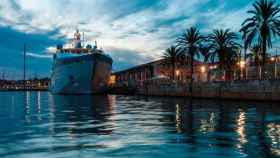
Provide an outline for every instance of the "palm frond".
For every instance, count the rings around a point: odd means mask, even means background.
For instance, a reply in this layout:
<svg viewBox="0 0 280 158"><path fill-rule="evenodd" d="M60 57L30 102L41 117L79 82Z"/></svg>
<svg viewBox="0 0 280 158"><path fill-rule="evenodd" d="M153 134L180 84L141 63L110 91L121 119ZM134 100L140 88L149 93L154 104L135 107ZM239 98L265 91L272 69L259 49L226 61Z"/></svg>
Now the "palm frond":
<svg viewBox="0 0 280 158"><path fill-rule="evenodd" d="M208 40L210 45L209 53L208 55L211 61L214 62L218 60L221 68L228 68L232 66L232 62L233 63L236 61L237 57L237 50L240 49L240 44L235 41L239 38L238 37L235 33L230 31L230 29L224 29L226 30L220 29L216 29L208 36Z"/></svg>
<svg viewBox="0 0 280 158"><path fill-rule="evenodd" d="M262 47L264 51L263 54L264 54L268 53L265 51L267 47L272 47L272 37L280 36L280 9L279 5L276 1L272 0L258 0L260 1L256 1L253 5L253 9L248 11L248 13L252 16L248 18L242 23L242 27L239 31L243 33L242 38L244 41L245 49L251 46L253 42L257 42ZM264 65L265 63L265 57L263 63Z"/></svg>

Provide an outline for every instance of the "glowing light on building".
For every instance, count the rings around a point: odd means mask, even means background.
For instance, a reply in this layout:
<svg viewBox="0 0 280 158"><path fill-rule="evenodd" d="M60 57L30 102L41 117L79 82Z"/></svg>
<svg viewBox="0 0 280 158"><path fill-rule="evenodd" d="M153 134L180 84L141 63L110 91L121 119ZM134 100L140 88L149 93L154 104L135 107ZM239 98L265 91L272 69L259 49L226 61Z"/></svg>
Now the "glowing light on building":
<svg viewBox="0 0 280 158"><path fill-rule="evenodd" d="M241 68L244 68L245 66L245 61L240 61L240 63L239 64Z"/></svg>
<svg viewBox="0 0 280 158"><path fill-rule="evenodd" d="M210 69L213 70L211 69L216 69L217 67L217 65L213 65L208 68Z"/></svg>
<svg viewBox="0 0 280 158"><path fill-rule="evenodd" d="M176 76L179 76L180 74L180 70L176 70L175 73Z"/></svg>
<svg viewBox="0 0 280 158"><path fill-rule="evenodd" d="M109 84L112 85L116 84L116 76L115 75L111 75L109 80Z"/></svg>
<svg viewBox="0 0 280 158"><path fill-rule="evenodd" d="M202 72L200 73L205 73L206 71L206 70L205 66L201 66L200 70Z"/></svg>

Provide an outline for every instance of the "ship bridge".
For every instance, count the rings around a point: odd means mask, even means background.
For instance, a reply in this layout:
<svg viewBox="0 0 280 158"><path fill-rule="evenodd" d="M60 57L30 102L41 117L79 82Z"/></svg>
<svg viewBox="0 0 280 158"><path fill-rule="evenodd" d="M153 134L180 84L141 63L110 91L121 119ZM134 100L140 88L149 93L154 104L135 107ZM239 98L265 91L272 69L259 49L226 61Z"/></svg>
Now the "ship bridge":
<svg viewBox="0 0 280 158"><path fill-rule="evenodd" d="M72 42L72 48L63 48L62 44L57 46L57 51L60 53L73 53L77 54L90 53L94 53L92 52L98 53L102 53L104 52L100 49L97 49L97 43L95 40L95 46L93 47L90 45L85 46L87 47L83 47L82 42L84 42L84 32L83 35L83 40L81 40L81 34L79 30L77 29L75 33L74 34L74 39L73 37L71 44Z"/></svg>

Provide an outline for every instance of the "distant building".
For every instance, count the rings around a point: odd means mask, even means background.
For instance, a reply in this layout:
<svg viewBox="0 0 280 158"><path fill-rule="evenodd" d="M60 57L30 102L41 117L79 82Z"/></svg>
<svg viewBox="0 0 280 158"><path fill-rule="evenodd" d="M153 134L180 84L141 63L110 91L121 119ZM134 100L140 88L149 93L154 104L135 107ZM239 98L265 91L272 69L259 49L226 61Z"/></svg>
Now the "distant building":
<svg viewBox="0 0 280 158"><path fill-rule="evenodd" d="M0 90L21 90L25 89L30 90L47 90L50 80L49 78L44 78L40 79L34 78L36 79L30 79L25 81L25 85L24 82L24 80L0 80Z"/></svg>
<svg viewBox="0 0 280 158"><path fill-rule="evenodd" d="M218 62L214 63L204 63L198 60L194 61L194 72L193 76L194 82L222 81L243 80L253 80L260 79L261 71L265 71L265 77L262 79L278 79L280 75L280 56L276 56L268 58L266 66L264 70L254 63L251 59L245 62L241 60L234 65L232 69L228 70L220 69ZM119 85L121 86L126 85L133 88L133 85L141 85L144 81L165 79L169 80L173 74L171 64L168 64L164 59L160 59L155 61L133 67L125 70L112 73L109 84L118 86ZM187 60L186 63L176 63L175 76L175 81L185 83L190 81L191 77L191 69L189 60Z"/></svg>

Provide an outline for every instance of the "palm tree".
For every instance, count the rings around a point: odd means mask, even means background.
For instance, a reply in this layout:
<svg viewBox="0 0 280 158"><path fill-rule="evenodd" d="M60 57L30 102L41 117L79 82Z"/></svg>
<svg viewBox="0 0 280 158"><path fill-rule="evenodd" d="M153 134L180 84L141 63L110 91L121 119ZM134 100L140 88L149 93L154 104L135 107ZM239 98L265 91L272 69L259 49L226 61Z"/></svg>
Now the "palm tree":
<svg viewBox="0 0 280 158"><path fill-rule="evenodd" d="M204 63L208 63L210 55L209 50L210 52L210 47L208 46L201 46L200 51L200 52L202 55L204 59Z"/></svg>
<svg viewBox="0 0 280 158"><path fill-rule="evenodd" d="M251 53L248 54L248 56L252 57L254 61L254 63L256 66L260 66L261 64L261 56L260 51L261 53L261 47L260 46L256 44L257 45L253 45L250 49Z"/></svg>
<svg viewBox="0 0 280 158"><path fill-rule="evenodd" d="M194 56L199 56L200 48L203 41L204 40L204 36L202 36L197 28L193 27L191 27L184 32L182 36L178 38L177 42L180 47L184 50L186 56L190 58L191 62L190 63L191 69L190 92L192 96L193 75L194 69Z"/></svg>
<svg viewBox="0 0 280 158"><path fill-rule="evenodd" d="M163 54L163 58L167 64L171 64L172 68L172 76L171 76L174 81L175 77L175 74L176 64L182 57L182 52L180 48L172 45L170 48L166 49L166 50Z"/></svg>
<svg viewBox="0 0 280 158"><path fill-rule="evenodd" d="M261 47L258 45L257 44L253 45L250 49L251 52L248 54L248 57L250 57L254 60L254 64L257 68L259 79L261 79L261 71L262 73L261 68L261 62L262 58L261 51Z"/></svg>
<svg viewBox="0 0 280 158"><path fill-rule="evenodd" d="M226 76L228 77L230 75L229 71L230 72L238 59L238 51L240 47L240 46L236 41L238 38L236 34L232 32L228 29L224 30L220 29L216 29L209 35L208 36L209 52L208 57L213 64L217 59L219 63L219 67L224 70Z"/></svg>
<svg viewBox="0 0 280 158"><path fill-rule="evenodd" d="M260 1L256 1L253 5L253 9L248 11L248 12L251 16L252 17L248 18L242 23L242 27L240 31L243 33L242 39L244 40L245 49L248 49L253 43L257 43L261 47L262 51L262 66L265 66L266 62L266 59L267 47L271 48L272 46L272 37L280 36L280 8L276 1L272 0L258 0Z"/></svg>

